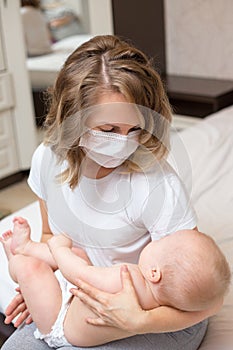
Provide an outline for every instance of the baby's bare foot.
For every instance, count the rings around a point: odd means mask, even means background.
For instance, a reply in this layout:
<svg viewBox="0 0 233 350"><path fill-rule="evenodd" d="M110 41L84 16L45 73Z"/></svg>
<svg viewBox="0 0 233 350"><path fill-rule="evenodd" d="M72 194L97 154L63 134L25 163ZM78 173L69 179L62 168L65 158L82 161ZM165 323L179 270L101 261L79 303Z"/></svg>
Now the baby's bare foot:
<svg viewBox="0 0 233 350"><path fill-rule="evenodd" d="M28 223L24 218L20 217L15 217L13 220L14 226L13 230L13 234L11 244L11 252L14 254L23 254L26 246L29 242L31 242L30 236L31 230L30 232L30 227Z"/></svg>
<svg viewBox="0 0 233 350"><path fill-rule="evenodd" d="M4 233L3 234L0 238L0 240L3 245L4 250L8 259L9 261L13 255L13 254L11 250L12 236L13 234L11 230L9 230Z"/></svg>

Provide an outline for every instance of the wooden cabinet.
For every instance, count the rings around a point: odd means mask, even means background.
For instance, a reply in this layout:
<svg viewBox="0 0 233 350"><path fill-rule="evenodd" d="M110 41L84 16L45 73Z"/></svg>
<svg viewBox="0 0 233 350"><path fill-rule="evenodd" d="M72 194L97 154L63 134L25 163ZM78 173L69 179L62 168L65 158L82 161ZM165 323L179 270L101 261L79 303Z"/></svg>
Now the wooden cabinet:
<svg viewBox="0 0 233 350"><path fill-rule="evenodd" d="M31 92L28 74L26 67L24 43L22 26L20 14L20 1L0 0L0 180L30 168L32 154L36 147L37 143L37 138Z"/></svg>
<svg viewBox="0 0 233 350"><path fill-rule="evenodd" d="M12 120L12 116L9 110L5 110L7 111L0 112L0 178L3 178L9 175L18 171L19 167L17 156L16 147L14 137L14 133Z"/></svg>
<svg viewBox="0 0 233 350"><path fill-rule="evenodd" d="M0 26L0 71L4 71L5 69L5 59L3 49L2 31L2 29Z"/></svg>
<svg viewBox="0 0 233 350"><path fill-rule="evenodd" d="M14 134L13 119L12 111L14 107L13 93L11 81L11 77L9 73L0 74L0 179L8 175L18 171L19 167L17 156L15 140Z"/></svg>

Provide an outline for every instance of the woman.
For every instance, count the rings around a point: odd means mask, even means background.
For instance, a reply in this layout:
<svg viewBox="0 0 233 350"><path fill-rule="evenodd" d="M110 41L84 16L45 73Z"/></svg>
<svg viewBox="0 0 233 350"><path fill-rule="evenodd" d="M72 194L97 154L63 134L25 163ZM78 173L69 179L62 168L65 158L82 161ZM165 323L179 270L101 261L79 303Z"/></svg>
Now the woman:
<svg viewBox="0 0 233 350"><path fill-rule="evenodd" d="M171 118L171 110L159 76L145 55L135 48L113 36L98 36L79 47L66 61L57 79L52 96L51 106L46 121L47 130L44 144L40 145L34 155L28 183L39 198L43 223L43 241L47 240L53 234L64 232L72 238L74 245L84 248L89 258L94 265L108 266L117 262L136 262L142 249L151 241L181 229L192 229L196 227L196 219L180 180L174 170L170 168L165 159L168 148L169 125ZM99 349L180 349L192 350L198 348L206 331L207 323L206 319L217 311L221 304L221 299L211 310L200 312L183 312L170 308L160 308L144 311L139 304L128 271L122 270L122 292L112 295L95 289L83 281L76 281L79 288L75 294L95 312L97 318L86 321L96 326L111 325L133 336L97 347ZM2 349L49 349L45 343L33 337L33 324L18 330L5 344ZM20 310L26 309L20 296L13 301L8 311L8 322Z"/></svg>

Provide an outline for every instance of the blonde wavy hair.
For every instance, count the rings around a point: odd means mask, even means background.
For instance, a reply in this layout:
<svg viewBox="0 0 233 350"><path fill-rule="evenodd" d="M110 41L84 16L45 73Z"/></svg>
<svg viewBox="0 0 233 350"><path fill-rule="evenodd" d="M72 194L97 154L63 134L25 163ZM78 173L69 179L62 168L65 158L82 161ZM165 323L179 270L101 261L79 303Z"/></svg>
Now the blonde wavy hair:
<svg viewBox="0 0 233 350"><path fill-rule="evenodd" d="M150 151L154 158L161 159L165 157L168 149L169 129L171 118L171 108L160 77L149 58L142 52L128 43L112 35L95 36L77 48L68 58L64 64L50 93L50 107L45 123L46 132L44 141L46 145L50 146L60 162L66 161L68 166L62 175L62 182L68 182L71 189L78 185L80 174L80 168L84 153L78 146L83 127L82 120L84 112L97 104L100 97L109 93L119 93L123 95L128 103L132 103L145 108L147 117L145 119L144 128L141 132L139 141L143 148ZM124 164L127 172L142 171L142 167L138 163L139 156L133 160L126 160ZM76 120L76 127L71 127L67 133L61 126L71 118ZM147 167L151 166L152 159L147 157ZM134 156L138 156L140 152L139 147ZM145 160L145 156L140 158ZM70 137L73 139L71 144Z"/></svg>

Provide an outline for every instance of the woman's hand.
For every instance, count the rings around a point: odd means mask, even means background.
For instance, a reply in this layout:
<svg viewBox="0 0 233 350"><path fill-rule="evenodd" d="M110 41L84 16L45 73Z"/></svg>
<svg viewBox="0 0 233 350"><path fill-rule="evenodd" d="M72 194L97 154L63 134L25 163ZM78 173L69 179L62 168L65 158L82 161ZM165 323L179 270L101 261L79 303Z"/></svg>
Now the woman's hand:
<svg viewBox="0 0 233 350"><path fill-rule="evenodd" d="M18 316L18 317L14 324L15 327L18 327L24 323L29 324L33 321L30 315L20 290L19 288L15 288L18 293L13 299L5 311L6 318L5 319L5 324L10 324L13 320L14 318Z"/></svg>
<svg viewBox="0 0 233 350"><path fill-rule="evenodd" d="M71 289L72 294L77 297L89 308L97 315L97 318L86 318L87 323L98 326L112 326L133 334L140 333L140 327L143 323L146 312L140 306L127 266L124 265L121 269L122 289L121 291L115 294L104 292L92 286L81 280L77 280L78 289Z"/></svg>

